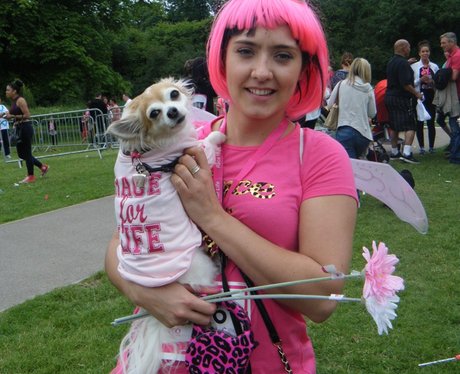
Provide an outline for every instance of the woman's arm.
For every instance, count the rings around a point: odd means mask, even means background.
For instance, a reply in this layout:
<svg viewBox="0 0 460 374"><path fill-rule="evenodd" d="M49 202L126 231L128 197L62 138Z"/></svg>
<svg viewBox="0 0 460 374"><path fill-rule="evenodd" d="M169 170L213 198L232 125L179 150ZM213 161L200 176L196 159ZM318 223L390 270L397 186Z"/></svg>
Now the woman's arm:
<svg viewBox="0 0 460 374"><path fill-rule="evenodd" d="M119 274L117 268L118 266L117 247L119 243L118 233L115 233L109 243L105 258L105 269L110 280L129 300L145 309L166 326L171 327L185 324L189 321L202 325L208 324L215 310L215 305L203 301L193 294L184 286L176 282L161 287L151 288L142 286L124 279ZM204 294L207 291L216 291L214 290L203 290Z"/></svg>
<svg viewBox="0 0 460 374"><path fill-rule="evenodd" d="M339 85L337 83L332 91L332 92L327 100L327 107L329 110L332 106L332 105L336 103L336 99L338 88Z"/></svg>
<svg viewBox="0 0 460 374"><path fill-rule="evenodd" d="M30 117L30 113L26 100L22 97L20 97L17 101L17 105L21 110L23 114L15 116L15 119L18 120L29 119Z"/></svg>
<svg viewBox="0 0 460 374"><path fill-rule="evenodd" d="M374 91L373 89L370 93L369 97L368 106L368 117L371 118L375 117L376 113L377 115L377 110L375 96Z"/></svg>
<svg viewBox="0 0 460 374"><path fill-rule="evenodd" d="M176 166L176 175L172 175L172 180L190 217L214 240L225 254L230 258L258 285L326 276L320 267L334 263L339 271L347 272L351 256L352 241L357 208L355 199L347 196L328 196L310 199L303 202L300 209L299 244L299 252L289 251L272 243L260 236L236 219L224 211L217 200L211 178L211 174L203 152L197 148L187 150L190 154L181 158L181 164ZM291 300L282 302L317 322L325 320L335 309L336 303L329 301L307 300ZM340 281L328 281L275 290L272 292L327 295L341 292L344 283ZM195 163L195 159L202 169L193 177L189 171Z"/></svg>

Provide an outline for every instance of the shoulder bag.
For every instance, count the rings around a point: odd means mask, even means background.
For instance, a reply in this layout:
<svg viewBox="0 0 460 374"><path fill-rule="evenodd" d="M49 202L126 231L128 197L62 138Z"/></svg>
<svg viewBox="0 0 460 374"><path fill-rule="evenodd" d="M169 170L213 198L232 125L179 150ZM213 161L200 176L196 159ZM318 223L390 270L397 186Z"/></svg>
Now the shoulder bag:
<svg viewBox="0 0 460 374"><path fill-rule="evenodd" d="M339 96L340 86L342 82L342 81L338 83L338 87L337 92L335 103L333 104L329 110L329 113L326 119L325 123L325 127L330 130L332 131L336 131L338 125L339 105Z"/></svg>

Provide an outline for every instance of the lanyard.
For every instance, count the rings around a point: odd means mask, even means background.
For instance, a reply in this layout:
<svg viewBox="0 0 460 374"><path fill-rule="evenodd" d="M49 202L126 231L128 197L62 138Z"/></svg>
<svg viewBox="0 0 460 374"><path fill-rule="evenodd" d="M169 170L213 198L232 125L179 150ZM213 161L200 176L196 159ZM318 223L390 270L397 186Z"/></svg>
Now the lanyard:
<svg viewBox="0 0 460 374"><path fill-rule="evenodd" d="M275 144L286 130L289 123L286 117L276 129L272 131L255 153L247 161L237 176L232 182L225 197L227 204L231 195L232 187L248 174L256 164ZM286 373L292 373L290 365L282 347L282 343L263 303L262 300L256 300L256 305L260 312L269 334L272 342L277 349ZM214 179L215 189L219 200L224 206L223 187L223 161L221 149L216 155L216 160L214 168ZM221 252L222 265L221 270L223 287L226 292L229 288L225 272L226 256ZM248 286L253 286L252 282L245 274L241 272L242 276ZM226 130L226 119L225 117L219 131L225 134ZM239 322L232 321L235 327ZM247 373L252 372L249 366Z"/></svg>
<svg viewBox="0 0 460 374"><path fill-rule="evenodd" d="M249 158L237 176L232 182L228 190L230 192L234 184L239 181L249 173L260 159L269 151L285 132L289 123L286 117L275 130L271 132L269 136L265 140L252 157ZM217 154L214 169L214 180L215 190L218 198L221 203L224 204L223 187L223 159L221 149ZM225 117L219 131L225 134L226 130L226 119ZM225 198L227 202L231 194L232 193L228 193Z"/></svg>

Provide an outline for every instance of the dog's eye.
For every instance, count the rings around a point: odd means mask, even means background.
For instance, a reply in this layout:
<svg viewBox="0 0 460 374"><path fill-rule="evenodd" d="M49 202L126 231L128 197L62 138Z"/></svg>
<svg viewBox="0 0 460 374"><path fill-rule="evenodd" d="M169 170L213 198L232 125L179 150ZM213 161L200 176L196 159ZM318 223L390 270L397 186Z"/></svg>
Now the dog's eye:
<svg viewBox="0 0 460 374"><path fill-rule="evenodd" d="M157 118L161 111L157 109L155 109L151 111L150 114L150 118L154 119Z"/></svg>
<svg viewBox="0 0 460 374"><path fill-rule="evenodd" d="M173 100L177 99L180 95L179 91L177 90L173 90L172 92L171 90L170 96L172 100Z"/></svg>

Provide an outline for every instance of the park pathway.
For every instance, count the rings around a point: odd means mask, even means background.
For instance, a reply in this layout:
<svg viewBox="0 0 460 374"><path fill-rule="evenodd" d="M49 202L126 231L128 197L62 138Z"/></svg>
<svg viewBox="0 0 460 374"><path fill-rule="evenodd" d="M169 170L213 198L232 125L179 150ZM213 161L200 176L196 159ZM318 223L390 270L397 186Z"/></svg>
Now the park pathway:
<svg viewBox="0 0 460 374"><path fill-rule="evenodd" d="M0 225L0 312L34 297L48 292L56 288L75 283L103 269L105 249L115 229L113 196L99 199Z"/></svg>

